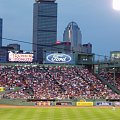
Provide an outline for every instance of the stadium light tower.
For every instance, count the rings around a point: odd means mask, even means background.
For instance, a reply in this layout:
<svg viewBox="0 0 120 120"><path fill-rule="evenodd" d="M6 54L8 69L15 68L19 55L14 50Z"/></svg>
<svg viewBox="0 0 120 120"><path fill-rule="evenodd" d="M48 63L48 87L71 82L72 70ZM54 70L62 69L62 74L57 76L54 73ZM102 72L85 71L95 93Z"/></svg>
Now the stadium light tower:
<svg viewBox="0 0 120 120"><path fill-rule="evenodd" d="M45 2L51 2L49 1L53 2L57 0L35 0L36 2L40 2L45 1L43 2L47 1Z"/></svg>
<svg viewBox="0 0 120 120"><path fill-rule="evenodd" d="M114 65L113 72L113 78L114 84L115 86L115 80L116 82L115 78L116 80L115 71L116 73L115 68L115 67Z"/></svg>
<svg viewBox="0 0 120 120"><path fill-rule="evenodd" d="M113 0L113 9L119 11L120 11L120 0Z"/></svg>

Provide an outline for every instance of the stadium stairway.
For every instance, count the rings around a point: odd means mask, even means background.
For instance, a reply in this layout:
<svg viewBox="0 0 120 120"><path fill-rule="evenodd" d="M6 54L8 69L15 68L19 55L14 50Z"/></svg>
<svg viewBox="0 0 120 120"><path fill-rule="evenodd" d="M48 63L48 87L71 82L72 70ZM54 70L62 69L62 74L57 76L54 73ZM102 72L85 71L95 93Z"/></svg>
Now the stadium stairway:
<svg viewBox="0 0 120 120"><path fill-rule="evenodd" d="M98 75L95 75L98 79L105 83L111 90L112 88L112 91L118 94L120 94L120 90L117 89L108 82L102 77Z"/></svg>
<svg viewBox="0 0 120 120"><path fill-rule="evenodd" d="M58 85L60 87L61 91L61 92L65 92L66 91L61 83L59 82L55 79L53 79L54 83Z"/></svg>
<svg viewBox="0 0 120 120"><path fill-rule="evenodd" d="M118 94L120 94L120 90L117 89L108 82L103 78L102 77L98 75L93 73L93 75L104 83L114 92ZM82 76L84 75L79 75L79 77L83 78L83 80L87 81L87 79Z"/></svg>

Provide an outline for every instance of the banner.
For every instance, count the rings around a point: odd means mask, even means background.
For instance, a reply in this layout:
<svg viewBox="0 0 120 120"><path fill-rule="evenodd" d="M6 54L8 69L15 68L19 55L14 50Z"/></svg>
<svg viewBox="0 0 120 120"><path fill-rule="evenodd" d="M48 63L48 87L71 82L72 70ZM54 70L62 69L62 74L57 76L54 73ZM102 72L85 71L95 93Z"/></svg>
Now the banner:
<svg viewBox="0 0 120 120"><path fill-rule="evenodd" d="M35 105L40 106L50 106L51 105L49 101L43 102L44 101L39 102L41 101L35 103L37 104Z"/></svg>
<svg viewBox="0 0 120 120"><path fill-rule="evenodd" d="M112 102L96 102L96 106L112 106Z"/></svg>
<svg viewBox="0 0 120 120"><path fill-rule="evenodd" d="M80 106L85 107L93 106L93 102L78 102L77 101L76 106Z"/></svg>
<svg viewBox="0 0 120 120"><path fill-rule="evenodd" d="M56 102L56 105L60 105L63 106L61 105L66 106L72 106L72 102Z"/></svg>
<svg viewBox="0 0 120 120"><path fill-rule="evenodd" d="M0 87L0 92L4 91L4 87Z"/></svg>
<svg viewBox="0 0 120 120"><path fill-rule="evenodd" d="M31 53L14 53L10 51L9 50L8 60L12 62L33 62L33 58L35 56Z"/></svg>
<svg viewBox="0 0 120 120"><path fill-rule="evenodd" d="M114 102L115 107L116 106L120 106L120 102Z"/></svg>
<svg viewBox="0 0 120 120"><path fill-rule="evenodd" d="M49 64L49 63L56 64L56 63L59 64L74 64L75 63L74 56L71 52L71 54L57 53L46 53L45 55L45 59L44 63Z"/></svg>

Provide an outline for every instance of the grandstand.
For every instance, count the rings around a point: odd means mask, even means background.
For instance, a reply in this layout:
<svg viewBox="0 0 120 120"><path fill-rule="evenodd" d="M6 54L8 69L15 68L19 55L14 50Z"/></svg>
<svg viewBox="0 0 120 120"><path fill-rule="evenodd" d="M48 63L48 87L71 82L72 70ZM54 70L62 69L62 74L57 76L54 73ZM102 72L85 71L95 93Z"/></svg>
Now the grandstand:
<svg viewBox="0 0 120 120"><path fill-rule="evenodd" d="M0 93L1 94L1 98L12 99L26 99L24 100L31 99L35 99L46 100L44 99L51 100L51 99L58 100L76 100L85 99L85 100L89 99L93 100L98 99L119 99L120 97L120 93L119 89L120 83L118 82L117 82L114 87L111 82L109 82L105 79L104 79L107 83L97 77L96 76L95 74L91 72L86 68L79 66L61 65L63 66L57 65L33 65L29 64L25 65L26 64L20 65L18 64L14 65L8 64L10 65L0 65L0 75L1 73L0 80L0 87L3 87L6 92ZM103 77L106 77L104 73L99 74ZM113 87L119 90L116 92L113 88ZM112 81L112 77L110 76L110 77ZM118 77L115 78L119 79ZM112 88L110 86L111 84ZM17 88L16 90L14 89Z"/></svg>

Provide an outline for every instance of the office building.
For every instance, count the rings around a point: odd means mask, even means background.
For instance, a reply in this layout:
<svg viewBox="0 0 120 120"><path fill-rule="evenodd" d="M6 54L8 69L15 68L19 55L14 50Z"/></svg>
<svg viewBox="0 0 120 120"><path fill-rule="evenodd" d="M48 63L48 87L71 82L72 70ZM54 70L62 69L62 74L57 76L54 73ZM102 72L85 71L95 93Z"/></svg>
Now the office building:
<svg viewBox="0 0 120 120"><path fill-rule="evenodd" d="M43 63L43 52L51 48L50 47L50 46L56 43L57 37L57 3L55 1L57 0L36 0L35 4L34 2L33 15L33 49L35 57L35 61L41 63Z"/></svg>
<svg viewBox="0 0 120 120"><path fill-rule="evenodd" d="M13 51L20 51L20 45L18 44L10 44L6 46L9 47L13 48L12 52Z"/></svg>
<svg viewBox="0 0 120 120"><path fill-rule="evenodd" d="M2 47L2 26L3 22L1 18L0 19L0 47Z"/></svg>
<svg viewBox="0 0 120 120"><path fill-rule="evenodd" d="M0 48L0 63L3 63L8 62L8 51L12 48L5 47L7 46L3 46L1 47Z"/></svg>
<svg viewBox="0 0 120 120"><path fill-rule="evenodd" d="M72 22L71 21L65 29L63 36L63 41L66 42L71 42L71 49L74 51L81 51L82 39L82 35L80 29L77 24L78 23Z"/></svg>
<svg viewBox="0 0 120 120"><path fill-rule="evenodd" d="M92 44L90 43L86 44L83 44L82 47L82 53L91 54L92 52Z"/></svg>
<svg viewBox="0 0 120 120"><path fill-rule="evenodd" d="M54 52L63 53L70 53L71 51L71 42L64 42L56 41L56 43L52 45L52 47L51 51L49 49L49 52Z"/></svg>

